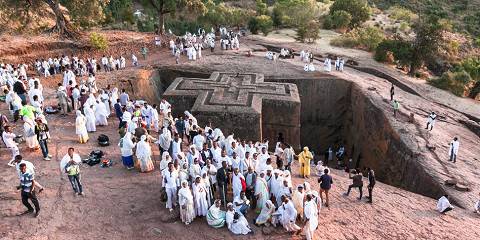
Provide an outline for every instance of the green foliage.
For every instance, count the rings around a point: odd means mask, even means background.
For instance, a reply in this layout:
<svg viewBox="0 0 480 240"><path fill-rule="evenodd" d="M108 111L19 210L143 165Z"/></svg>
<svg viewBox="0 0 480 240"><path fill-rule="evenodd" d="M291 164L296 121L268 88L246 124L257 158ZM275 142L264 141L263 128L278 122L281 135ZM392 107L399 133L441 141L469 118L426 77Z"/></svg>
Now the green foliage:
<svg viewBox="0 0 480 240"><path fill-rule="evenodd" d="M385 38L384 32L376 27L372 27L360 27L356 28L349 32L337 38L334 39L329 43L335 46L347 47L352 48L359 48L364 49L370 51L374 51L377 47Z"/></svg>
<svg viewBox="0 0 480 240"><path fill-rule="evenodd" d="M175 35L182 35L188 32L194 33L195 32L201 27L205 27L203 25L199 25L199 23L190 21L184 21L172 19L168 19L165 23L165 25L166 29L170 29Z"/></svg>
<svg viewBox="0 0 480 240"><path fill-rule="evenodd" d="M433 79L428 82L434 86L442 89L451 91L454 94L458 96L463 96L467 86L472 82L472 78L470 76L467 72L462 70L463 71L450 72L452 71L445 72L441 77L434 79Z"/></svg>
<svg viewBox="0 0 480 240"><path fill-rule="evenodd" d="M104 51L105 50L108 48L108 42L105 36L95 32L92 32L90 35L90 46L95 49Z"/></svg>
<svg viewBox="0 0 480 240"><path fill-rule="evenodd" d="M327 16L324 22L324 27L327 29L342 29L346 28L350 25L352 18L352 16L347 12L343 10L338 10L340 11L336 11L332 14Z"/></svg>
<svg viewBox="0 0 480 240"><path fill-rule="evenodd" d="M412 48L411 43L400 39L395 39L391 40L389 39L385 39L376 48L374 57L376 61L382 62L386 62L388 59L388 53L392 53L395 60L399 66L407 66L410 64L410 60L412 53Z"/></svg>
<svg viewBox="0 0 480 240"><path fill-rule="evenodd" d="M414 27L414 30L416 35L412 45L413 50L412 53L410 67L410 74L413 75L418 68L422 66L424 62L437 56L442 45L444 45L443 32L445 30L445 26L440 20L440 19L434 16L431 16L425 19L421 19Z"/></svg>
<svg viewBox="0 0 480 240"><path fill-rule="evenodd" d="M258 34L260 27L259 28L259 23L256 17L250 17L249 21L248 22L248 27L249 31L253 34Z"/></svg>
<svg viewBox="0 0 480 240"><path fill-rule="evenodd" d="M156 29L156 20L152 17L148 17L145 19L137 19L137 23L136 21L138 31L143 32L154 32Z"/></svg>
<svg viewBox="0 0 480 240"><path fill-rule="evenodd" d="M267 4L262 0L256 0L256 9L257 15L266 15L268 12Z"/></svg>
<svg viewBox="0 0 480 240"><path fill-rule="evenodd" d="M409 23L410 23L415 20L418 19L418 16L414 13L408 9L400 6L392 6L394 7L390 7L388 11L390 13L389 17L395 20L402 21Z"/></svg>
<svg viewBox="0 0 480 240"><path fill-rule="evenodd" d="M282 24L283 13L276 5L273 9L271 18L272 16L273 25L276 27L280 27Z"/></svg>
<svg viewBox="0 0 480 240"><path fill-rule="evenodd" d="M60 0L60 3L64 6L69 10L69 14L72 20L72 23L79 27L86 28L90 28L98 25L103 22L105 17L104 13L103 8L108 1L109 0Z"/></svg>
<svg viewBox="0 0 480 240"><path fill-rule="evenodd" d="M274 20L279 22L285 27L296 27L307 24L313 20L317 20L320 15L320 10L315 0L278 0L274 7L274 13L276 10L275 17L279 20Z"/></svg>
<svg viewBox="0 0 480 240"><path fill-rule="evenodd" d="M106 17L105 23L111 23L126 22L132 24L136 21L135 20L133 16L133 5L132 0L110 0L106 6L104 8L104 13Z"/></svg>
<svg viewBox="0 0 480 240"><path fill-rule="evenodd" d="M352 28L356 27L367 20L368 20L371 11L366 0L335 0L335 1L330 8L330 12L329 15L332 16L337 11L343 10L351 15L351 20L349 26Z"/></svg>
<svg viewBox="0 0 480 240"><path fill-rule="evenodd" d="M270 16L265 15L262 15L255 17L257 20L259 29L265 36L269 35L267 34L272 31L273 26L273 22Z"/></svg>
<svg viewBox="0 0 480 240"><path fill-rule="evenodd" d="M464 24L465 22L465 27L468 32L475 36L480 36L480 12L476 12L475 14L465 16L463 19Z"/></svg>
<svg viewBox="0 0 480 240"><path fill-rule="evenodd" d="M314 43L319 37L320 31L320 25L317 21L313 20L306 24L303 24L297 28L296 33L296 40L302 42Z"/></svg>

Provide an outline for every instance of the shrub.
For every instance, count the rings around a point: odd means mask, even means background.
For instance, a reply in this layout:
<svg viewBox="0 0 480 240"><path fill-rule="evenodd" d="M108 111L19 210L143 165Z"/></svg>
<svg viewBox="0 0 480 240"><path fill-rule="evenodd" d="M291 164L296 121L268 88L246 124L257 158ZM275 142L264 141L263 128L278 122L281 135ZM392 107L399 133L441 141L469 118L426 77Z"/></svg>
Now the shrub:
<svg viewBox="0 0 480 240"><path fill-rule="evenodd" d="M416 14L409 10L403 7L397 6L392 6L394 7L390 7L388 11L390 12L390 18L400 21L404 21L408 23L410 23L414 20L418 18L418 17Z"/></svg>
<svg viewBox="0 0 480 240"><path fill-rule="evenodd" d="M143 32L154 32L156 29L156 21L150 18L145 20L137 19L137 27L138 31Z"/></svg>
<svg viewBox="0 0 480 240"><path fill-rule="evenodd" d="M385 39L376 48L374 57L376 61L383 62L387 62L389 59L389 53L393 54L393 58L397 63L401 67L409 65L412 53L412 47L410 43L402 40L398 39L391 40Z"/></svg>
<svg viewBox="0 0 480 240"><path fill-rule="evenodd" d="M316 21L313 20L305 24L300 25L297 29L296 36L296 40L302 42L314 43L319 37L320 31L320 24Z"/></svg>
<svg viewBox="0 0 480 240"><path fill-rule="evenodd" d="M472 82L472 78L470 76L467 72L462 70L463 71L453 72L449 71L444 73L441 77L434 79L430 80L430 84L431 84L436 87L446 90L450 91L454 94L458 96L463 96L467 86L468 85Z"/></svg>
<svg viewBox="0 0 480 240"><path fill-rule="evenodd" d="M377 47L385 38L384 33L379 29L375 27L366 27L364 28L357 28L339 37L332 40L331 44L335 46L349 47L352 48L354 47L364 49L370 51L374 51Z"/></svg>
<svg viewBox="0 0 480 240"><path fill-rule="evenodd" d="M90 45L92 48L104 51L105 50L108 48L108 42L105 36L95 32L94 32L90 34Z"/></svg>
<svg viewBox="0 0 480 240"><path fill-rule="evenodd" d="M333 28L337 29L341 29L346 28L350 25L352 18L352 16L347 12L343 10L338 10L340 11L335 11L331 16L331 23Z"/></svg>
<svg viewBox="0 0 480 240"><path fill-rule="evenodd" d="M273 26L273 22L270 16L265 15L261 15L256 17L258 24L259 29L265 36L269 35L267 34L272 31Z"/></svg>
<svg viewBox="0 0 480 240"><path fill-rule="evenodd" d="M330 16L332 16L336 11L340 11L342 10L350 14L351 16L351 20L349 26L352 28L359 26L362 23L369 19L370 13L370 8L366 0L336 0L332 5L330 8Z"/></svg>
<svg viewBox="0 0 480 240"><path fill-rule="evenodd" d="M252 34L258 34L259 29L259 25L258 21L256 17L251 17L248 22L248 28Z"/></svg>

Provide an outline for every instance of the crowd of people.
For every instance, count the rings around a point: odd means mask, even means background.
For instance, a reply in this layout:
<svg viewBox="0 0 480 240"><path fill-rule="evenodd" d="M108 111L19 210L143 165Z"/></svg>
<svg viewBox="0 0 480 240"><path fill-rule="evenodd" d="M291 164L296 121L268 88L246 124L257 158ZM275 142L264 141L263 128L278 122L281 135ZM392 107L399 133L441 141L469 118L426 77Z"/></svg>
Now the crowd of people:
<svg viewBox="0 0 480 240"><path fill-rule="evenodd" d="M63 57L35 60L36 72L43 77L63 73L63 78L56 91L58 107L44 106L43 87L39 78L27 78L27 64L1 65L0 76L13 122L22 119L26 144L32 151L40 147L44 160L51 160L47 144L51 138L45 112L59 110L64 116L69 112L75 112L75 132L79 143L89 142L89 133L97 131L97 126L108 126L108 118L113 117L118 121L118 131L120 135L119 148L123 165L128 169L137 169L141 172L151 172L155 168L152 145L157 145L160 153L159 170L161 174L162 197L169 212L178 209L181 221L187 225L197 218L205 218L208 225L214 228L226 227L234 234L253 234L246 214L255 215L254 224L258 226L282 226L286 231L298 234L303 231L307 239L313 239L322 206L329 207L329 195L333 182L328 165L335 157L340 164L345 156L345 148L341 145L335 152L332 146L325 153L324 161L314 162L314 154L306 146L297 155L280 133L275 144L273 154L269 153L269 140L255 141L236 138L234 132L225 136L221 129L215 127L213 122L203 127L191 113L186 111L183 116L172 117L172 105L163 98L159 104L131 99L125 89L119 90L115 87L97 88L95 76L101 68L106 72L126 68L126 59L122 56L117 58L102 56L99 65L93 57L84 61L75 57ZM41 208L36 194L43 191L43 187L35 178L35 168L32 163L23 159L18 147L20 141L6 115L0 115L0 134L6 146L11 152L11 159L8 164L15 167L20 180L22 202L27 208L25 214L34 212L37 217ZM179 54L186 54L191 61L201 57L201 48L209 48L214 52L215 36L213 31L207 34L201 28L197 35L188 33L170 42L172 53L178 60ZM61 172L67 175L75 195L85 195L80 175L81 157L70 147L60 162ZM349 171L352 183L344 195L348 196L352 188L358 188L360 201L363 195L363 172L368 176L368 202L373 203L372 191L376 183L374 169L366 168ZM240 48L237 34L222 28L220 44L224 50ZM297 158L299 165L298 174L306 180L297 186L292 185L292 164ZM316 168L320 191L313 190L308 180L311 176L312 164ZM453 209L448 200L448 196L443 196L438 203L438 210L443 213ZM301 61L310 63L305 68L312 72L313 53L302 51L300 55ZM457 137L451 142L450 160L455 162L459 144ZM426 128L432 130L437 116L432 111ZM336 58L335 65L336 71L343 71L344 59ZM282 49L281 57L293 56L293 50ZM325 58L325 71L331 71L331 59ZM138 65L138 59L132 53L132 66ZM267 58L274 60L277 54L269 51ZM480 201L475 204L475 211L480 213ZM76 77L87 79L77 84Z"/></svg>

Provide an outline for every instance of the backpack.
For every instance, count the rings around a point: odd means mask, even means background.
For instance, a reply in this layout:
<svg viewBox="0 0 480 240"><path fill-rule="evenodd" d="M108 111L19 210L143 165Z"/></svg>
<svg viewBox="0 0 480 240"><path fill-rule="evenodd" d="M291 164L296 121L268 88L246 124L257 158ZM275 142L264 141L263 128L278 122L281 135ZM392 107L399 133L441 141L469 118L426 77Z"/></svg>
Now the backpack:
<svg viewBox="0 0 480 240"><path fill-rule="evenodd" d="M100 146L109 146L109 137L103 134L99 135L98 139L97 139Z"/></svg>

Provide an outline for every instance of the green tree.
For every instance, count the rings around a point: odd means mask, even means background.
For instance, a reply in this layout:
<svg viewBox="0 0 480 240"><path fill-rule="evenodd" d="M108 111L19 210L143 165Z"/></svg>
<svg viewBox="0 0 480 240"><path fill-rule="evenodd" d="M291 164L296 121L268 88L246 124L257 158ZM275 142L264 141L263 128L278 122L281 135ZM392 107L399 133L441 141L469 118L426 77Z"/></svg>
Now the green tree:
<svg viewBox="0 0 480 240"><path fill-rule="evenodd" d="M343 10L338 10L340 11L335 11L331 16L331 24L333 28L337 29L341 29L348 28L352 20L352 16L347 12Z"/></svg>
<svg viewBox="0 0 480 240"><path fill-rule="evenodd" d="M410 64L410 69L409 73L412 77L417 70L417 69L421 67L425 61L432 59L437 56L444 42L443 35L442 35L445 29L445 25L441 22L439 18L435 16L428 16L430 17L423 18L416 24L414 26L414 31L416 35L412 43L412 54Z"/></svg>
<svg viewBox="0 0 480 240"><path fill-rule="evenodd" d="M105 16L104 13L103 8L110 0L60 0L60 4L68 9L70 17L75 25L82 28L89 28L98 25L103 21Z"/></svg>
<svg viewBox="0 0 480 240"><path fill-rule="evenodd" d="M314 0L278 0L274 7L278 11L277 15L280 16L281 23L287 26L296 27L307 24L312 20L316 20L320 15L320 11L316 1Z"/></svg>
<svg viewBox="0 0 480 240"><path fill-rule="evenodd" d="M268 11L267 4L262 0L256 0L256 7L257 15L266 15Z"/></svg>
<svg viewBox="0 0 480 240"><path fill-rule="evenodd" d="M106 6L105 5L104 10L107 20L108 23L117 22L123 22L134 23L133 12L133 4L132 0L110 0Z"/></svg>
<svg viewBox="0 0 480 240"><path fill-rule="evenodd" d="M185 9L188 9L191 14L198 15L204 15L207 11L204 1L200 0L142 0L143 5L146 7L153 8L156 12L158 16L158 24L157 33L161 34L165 34L165 16L168 14L173 14L178 11Z"/></svg>
<svg viewBox="0 0 480 240"><path fill-rule="evenodd" d="M273 22L270 16L265 15L261 15L256 17L258 24L259 29L265 36L269 35L267 34L272 31L273 26Z"/></svg>
<svg viewBox="0 0 480 240"><path fill-rule="evenodd" d="M302 42L302 43L306 42L311 43L315 42L319 37L320 31L320 25L317 21L313 20L311 20L311 21L305 24L300 25L297 29L296 32L296 40Z"/></svg>
<svg viewBox="0 0 480 240"><path fill-rule="evenodd" d="M359 25L369 19L370 11L371 11L367 1L365 0L335 0L335 1L330 8L330 13L329 13L331 16L337 11L343 10L351 15L351 21L349 25L352 28L359 26Z"/></svg>
<svg viewBox="0 0 480 240"><path fill-rule="evenodd" d="M248 22L248 27L249 31L253 34L258 34L259 29L260 31L259 24L259 23L256 17L250 17L249 21Z"/></svg>

